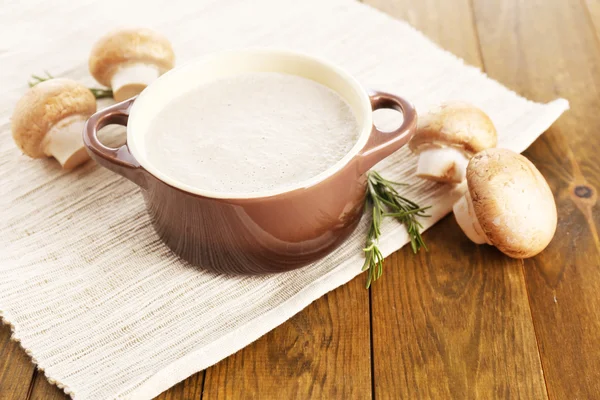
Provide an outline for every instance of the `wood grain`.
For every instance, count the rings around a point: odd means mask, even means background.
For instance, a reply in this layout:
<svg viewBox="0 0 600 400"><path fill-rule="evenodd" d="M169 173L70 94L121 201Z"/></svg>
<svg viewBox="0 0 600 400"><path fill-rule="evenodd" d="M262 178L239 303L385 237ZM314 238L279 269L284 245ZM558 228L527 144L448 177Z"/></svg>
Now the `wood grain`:
<svg viewBox="0 0 600 400"><path fill-rule="evenodd" d="M157 397L156 400L194 400L202 398L202 391L204 380L204 371L203 371L193 375L182 382L171 388Z"/></svg>
<svg viewBox="0 0 600 400"><path fill-rule="evenodd" d="M526 153L547 178L556 197L559 214L558 229L554 240L546 251L536 258L524 261L523 266L549 394L551 398L597 398L600 391L600 296L600 260L597 228L600 222L598 211L594 206L600 181L600 164L598 160L600 116L599 75L600 57L597 38L586 9L580 3L557 0L529 1L507 0L500 2L475 0L476 20L486 67L490 75L534 100L544 101L560 95L571 101L571 109L538 141Z"/></svg>
<svg viewBox="0 0 600 400"><path fill-rule="evenodd" d="M372 287L372 317L375 396L385 398L456 398L514 398L535 399L547 397L520 262L507 258L491 247L474 245L461 232L450 215L424 236L431 251L414 256L407 247L386 260L385 277ZM369 3L395 16L406 19L443 47L465 58L468 63L482 67L469 1L428 0L423 2L370 0Z"/></svg>
<svg viewBox="0 0 600 400"><path fill-rule="evenodd" d="M9 325L4 325L0 322L0 400L19 399L26 399L33 373L35 368L26 354L20 347L19 344L11 340L11 331Z"/></svg>
<svg viewBox="0 0 600 400"><path fill-rule="evenodd" d="M596 35L600 43L600 0L585 0L585 5L587 9L589 17L596 31Z"/></svg>
<svg viewBox="0 0 600 400"><path fill-rule="evenodd" d="M425 236L431 252L414 255L409 251L399 251L387 260L386 277L372 288L372 307L376 396L385 398L474 399L510 398L539 399L546 397L545 388L520 263L509 259L490 246L477 247L460 233L452 216L448 216Z"/></svg>
<svg viewBox="0 0 600 400"><path fill-rule="evenodd" d="M63 400L71 399L63 391L56 386L50 383L46 378L42 372L37 371L33 378L31 390L28 399L31 400Z"/></svg>
<svg viewBox="0 0 600 400"><path fill-rule="evenodd" d="M296 399L319 398L344 399L367 399L371 397L371 372L368 292L364 287L364 277L360 276L349 283L327 294L282 325L252 344L207 370L203 399Z"/></svg>
<svg viewBox="0 0 600 400"><path fill-rule="evenodd" d="M472 65L480 66L480 56L478 42L474 30L474 23L470 6L470 0L454 0L450 1L440 0L363 0L363 3L370 5L394 17L405 20L411 25L425 33L427 37Z"/></svg>

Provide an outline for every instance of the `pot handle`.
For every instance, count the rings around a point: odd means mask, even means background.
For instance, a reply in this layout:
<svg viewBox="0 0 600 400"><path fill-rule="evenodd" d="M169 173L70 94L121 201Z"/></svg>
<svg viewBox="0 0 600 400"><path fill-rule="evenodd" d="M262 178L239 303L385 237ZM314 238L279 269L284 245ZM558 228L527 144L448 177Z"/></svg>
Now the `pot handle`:
<svg viewBox="0 0 600 400"><path fill-rule="evenodd" d="M99 141L97 134L98 130L110 124L118 124L123 126L127 126L128 119L131 106L135 100L135 97L106 108L92 115L86 122L83 133L83 142L88 152L92 159L102 166L127 178L143 188L147 187L146 175L147 171L140 165L131 153L126 143L118 148L113 148L106 146Z"/></svg>
<svg viewBox="0 0 600 400"><path fill-rule="evenodd" d="M376 164L393 153L398 150L408 142L416 130L417 120L417 113L412 103L398 96L382 92L371 92L370 98L373 111L384 108L388 108L396 110L403 114L403 123L399 128L391 132L385 132L378 130L374 125L369 138L363 149L359 153L359 167L361 173L365 173Z"/></svg>

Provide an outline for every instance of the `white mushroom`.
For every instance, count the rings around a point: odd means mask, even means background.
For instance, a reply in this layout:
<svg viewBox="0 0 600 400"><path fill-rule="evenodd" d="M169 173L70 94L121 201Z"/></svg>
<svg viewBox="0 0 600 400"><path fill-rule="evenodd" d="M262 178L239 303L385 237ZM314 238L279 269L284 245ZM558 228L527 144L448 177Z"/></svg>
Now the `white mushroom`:
<svg viewBox="0 0 600 400"><path fill-rule="evenodd" d="M84 147L82 137L83 129L86 119L96 111L96 99L89 89L73 80L60 78L48 80L40 83L31 88L18 102L12 116L11 123L13 138L17 145L24 153L33 158L52 157L56 158L65 169L70 169L88 160L89 156Z"/></svg>
<svg viewBox="0 0 600 400"><path fill-rule="evenodd" d="M459 183L463 181L467 164L472 155L485 149L496 146L497 140L496 130L490 118L481 110L469 104L461 102L450 102L442 104L419 117L417 130L409 143L410 150L419 155L417 170L417 176L427 179L440 182Z"/></svg>
<svg viewBox="0 0 600 400"><path fill-rule="evenodd" d="M163 35L148 29L138 28L136 29L123 29L111 32L98 40L92 50L89 61L89 69L91 74L99 83L112 88L115 101L123 101L138 94L161 74L173 68L175 56L170 42Z"/></svg>
<svg viewBox="0 0 600 400"><path fill-rule="evenodd" d="M468 190L462 198L455 204L453 209L456 220L466 235L474 242L479 244L486 243L491 244L507 255L514 258L526 258L534 256L546 248L554 235L557 224L557 212L553 195L545 179L532 163L525 157L509 150L496 148L483 151L475 155L470 161L467 168L467 178Z"/></svg>

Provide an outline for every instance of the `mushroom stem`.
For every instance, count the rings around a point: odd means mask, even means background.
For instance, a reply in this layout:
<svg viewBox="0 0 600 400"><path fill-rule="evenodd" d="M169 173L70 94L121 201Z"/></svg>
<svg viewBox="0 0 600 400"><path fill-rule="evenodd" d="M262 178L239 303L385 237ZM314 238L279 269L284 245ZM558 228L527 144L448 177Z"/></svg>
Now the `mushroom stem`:
<svg viewBox="0 0 600 400"><path fill-rule="evenodd" d="M64 169L71 169L88 160L89 156L83 144L82 133L87 117L82 115L72 115L61 120L53 126L43 140L42 145L44 153L57 159Z"/></svg>
<svg viewBox="0 0 600 400"><path fill-rule="evenodd" d="M472 199L468 190L453 206L453 211L457 222L468 238L477 244L488 243L485 233L483 231L474 211Z"/></svg>
<svg viewBox="0 0 600 400"><path fill-rule="evenodd" d="M420 177L432 180L443 182L459 183L463 181L467 165L469 160L462 151L451 147L436 147L424 150L420 153L418 163L416 174Z"/></svg>
<svg viewBox="0 0 600 400"><path fill-rule="evenodd" d="M153 81L160 76L160 71L155 65L144 63L132 63L121 67L115 72L111 80L111 84L114 99L119 102L130 98L137 95L149 85Z"/></svg>

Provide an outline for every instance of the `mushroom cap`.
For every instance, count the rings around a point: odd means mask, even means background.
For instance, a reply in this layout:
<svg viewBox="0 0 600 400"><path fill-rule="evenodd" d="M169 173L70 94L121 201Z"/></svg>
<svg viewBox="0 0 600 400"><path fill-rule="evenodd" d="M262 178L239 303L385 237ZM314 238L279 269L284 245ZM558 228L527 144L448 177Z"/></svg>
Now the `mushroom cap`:
<svg viewBox="0 0 600 400"><path fill-rule="evenodd" d="M161 34L147 28L127 28L113 31L100 38L95 44L92 50L89 61L89 69L91 74L100 84L110 87L112 77L118 68L124 64L140 62L156 65L161 74L173 68L175 56L171 45L167 38Z"/></svg>
<svg viewBox="0 0 600 400"><path fill-rule="evenodd" d="M489 242L504 253L514 258L525 258L534 256L543 250L553 238L557 224L557 212L553 195L545 179L535 166L524 156L505 149L492 148L481 152L472 157L467 168L468 189L471 196L476 217Z"/></svg>
<svg viewBox="0 0 600 400"><path fill-rule="evenodd" d="M42 142L47 132L59 121L69 116L78 115L91 116L96 110L96 99L90 90L83 85L70 79L58 78L42 82L29 89L18 102L11 118L11 125L13 138L19 148L30 157L37 158L47 157L42 148Z"/></svg>
<svg viewBox="0 0 600 400"><path fill-rule="evenodd" d="M464 152L471 155L488 148L495 147L497 143L497 135L496 130L489 116L479 109L467 103L454 101L441 104L419 117L417 129L408 146L414 153L419 153L424 149L433 146L452 146L460 149Z"/></svg>

